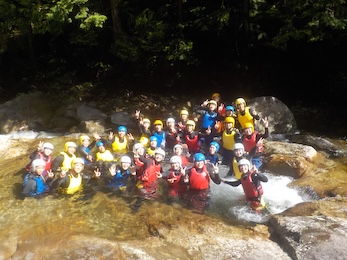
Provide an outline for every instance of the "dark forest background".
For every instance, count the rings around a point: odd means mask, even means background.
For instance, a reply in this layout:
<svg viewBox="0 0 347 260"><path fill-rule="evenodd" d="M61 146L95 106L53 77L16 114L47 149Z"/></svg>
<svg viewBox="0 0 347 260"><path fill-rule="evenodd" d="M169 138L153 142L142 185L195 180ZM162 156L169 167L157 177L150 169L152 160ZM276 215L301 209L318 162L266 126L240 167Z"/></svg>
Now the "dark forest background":
<svg viewBox="0 0 347 260"><path fill-rule="evenodd" d="M185 98L194 97L208 98L213 92L221 92L223 100L233 100L239 96L247 98L270 95L275 96L290 106L316 107L335 114L337 121L346 118L347 84L347 18L347 5L343 0L291 1L235 0L214 1L177 0L165 1L111 0L107 1L69 0L44 1L35 0L5 0L0 3L0 91L2 101L8 100L21 93L38 90L53 96L57 93L76 94L76 85L80 95L90 99L114 95L129 90L135 93L156 93L162 95L179 95Z"/></svg>

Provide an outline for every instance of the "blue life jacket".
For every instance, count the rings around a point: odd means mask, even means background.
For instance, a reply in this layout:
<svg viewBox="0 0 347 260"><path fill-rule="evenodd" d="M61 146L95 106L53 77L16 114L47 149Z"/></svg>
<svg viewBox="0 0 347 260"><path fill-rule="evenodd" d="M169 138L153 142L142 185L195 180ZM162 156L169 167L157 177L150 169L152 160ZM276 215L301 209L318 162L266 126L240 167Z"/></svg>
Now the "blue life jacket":
<svg viewBox="0 0 347 260"><path fill-rule="evenodd" d="M31 196L35 196L43 193L47 191L48 191L49 187L40 176L35 176L29 173L24 177L23 185L25 186L26 185L28 180L29 180L29 177L34 180L36 181L36 191L31 191L30 194Z"/></svg>
<svg viewBox="0 0 347 260"><path fill-rule="evenodd" d="M207 112L203 115L201 123L201 127L204 129L207 129L209 126L210 128L214 127L217 117L218 114L215 112L209 113L211 112Z"/></svg>

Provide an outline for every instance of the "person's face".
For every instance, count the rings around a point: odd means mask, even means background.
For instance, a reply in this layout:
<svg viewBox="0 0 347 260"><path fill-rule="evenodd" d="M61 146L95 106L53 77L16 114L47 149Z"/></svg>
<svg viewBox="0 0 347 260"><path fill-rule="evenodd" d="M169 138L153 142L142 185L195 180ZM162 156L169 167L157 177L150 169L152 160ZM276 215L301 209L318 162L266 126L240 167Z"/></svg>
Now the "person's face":
<svg viewBox="0 0 347 260"><path fill-rule="evenodd" d="M184 122L185 121L187 120L188 116L189 115L183 114L182 113L181 118Z"/></svg>
<svg viewBox="0 0 347 260"><path fill-rule="evenodd" d="M252 134L253 132L252 128L250 126L249 128L245 128L244 130L244 134L248 136Z"/></svg>
<svg viewBox="0 0 347 260"><path fill-rule="evenodd" d="M177 155L181 155L183 151L182 152L182 148L178 147L176 147L174 152L176 156Z"/></svg>
<svg viewBox="0 0 347 260"><path fill-rule="evenodd" d="M149 122L145 122L144 124L143 122L143 126L145 129L149 129L150 125L150 123Z"/></svg>
<svg viewBox="0 0 347 260"><path fill-rule="evenodd" d="M211 154L215 154L216 152L216 147L212 145L209 147L209 153Z"/></svg>
<svg viewBox="0 0 347 260"><path fill-rule="evenodd" d="M174 122L170 122L167 124L168 128L172 129L175 128L175 123Z"/></svg>
<svg viewBox="0 0 347 260"><path fill-rule="evenodd" d="M46 156L50 156L52 154L53 150L49 148L45 148L43 152Z"/></svg>
<svg viewBox="0 0 347 260"><path fill-rule="evenodd" d="M187 125L186 128L189 134L190 133L194 131L194 129L193 125Z"/></svg>
<svg viewBox="0 0 347 260"><path fill-rule="evenodd" d="M129 169L130 165L130 163L124 162L122 162L121 165L120 165L123 170L125 170Z"/></svg>
<svg viewBox="0 0 347 260"><path fill-rule="evenodd" d="M234 155L237 157L241 157L243 154L243 149L234 149Z"/></svg>
<svg viewBox="0 0 347 260"><path fill-rule="evenodd" d="M226 116L232 116L232 111L230 110L226 110L225 113Z"/></svg>
<svg viewBox="0 0 347 260"><path fill-rule="evenodd" d="M127 133L123 131L119 131L118 134L120 138L123 138L126 134Z"/></svg>
<svg viewBox="0 0 347 260"><path fill-rule="evenodd" d="M84 167L85 166L81 163L75 163L73 168L76 173L81 173Z"/></svg>
<svg viewBox="0 0 347 260"><path fill-rule="evenodd" d="M229 122L231 123L224 123L225 125L225 129L229 129L228 130L233 128L233 123Z"/></svg>
<svg viewBox="0 0 347 260"><path fill-rule="evenodd" d="M239 168L240 172L241 170L241 173L247 173L249 169L249 166L245 164L246 165L240 165Z"/></svg>
<svg viewBox="0 0 347 260"><path fill-rule="evenodd" d="M178 170L180 168L180 164L177 162L173 163L171 163L171 166L172 170Z"/></svg>
<svg viewBox="0 0 347 260"><path fill-rule="evenodd" d="M154 158L155 160L155 161L159 162L163 161L164 158L162 154L156 153Z"/></svg>
<svg viewBox="0 0 347 260"><path fill-rule="evenodd" d="M144 151L145 151L143 147L139 147L141 148L136 149L137 155L144 155Z"/></svg>
<svg viewBox="0 0 347 260"><path fill-rule="evenodd" d="M237 105L237 109L240 111L244 111L245 109L245 103L241 103Z"/></svg>
<svg viewBox="0 0 347 260"><path fill-rule="evenodd" d="M155 124L155 130L158 131L162 130L162 125L161 124L157 124L156 126Z"/></svg>
<svg viewBox="0 0 347 260"><path fill-rule="evenodd" d="M198 169L202 169L205 163L204 161L197 161L194 163L196 168Z"/></svg>
<svg viewBox="0 0 347 260"><path fill-rule="evenodd" d="M45 166L36 166L35 170L36 174L40 175L44 172L45 168Z"/></svg>
<svg viewBox="0 0 347 260"><path fill-rule="evenodd" d="M70 154L75 154L76 150L76 148L72 146L69 146L67 152Z"/></svg>
<svg viewBox="0 0 347 260"><path fill-rule="evenodd" d="M209 105L209 109L212 111L216 110L217 107L214 103L210 103Z"/></svg>
<svg viewBox="0 0 347 260"><path fill-rule="evenodd" d="M157 145L157 141L150 141L150 146L152 147L156 147Z"/></svg>
<svg viewBox="0 0 347 260"><path fill-rule="evenodd" d="M89 139L85 139L82 141L82 145L86 147L88 147L90 143L90 140Z"/></svg>
<svg viewBox="0 0 347 260"><path fill-rule="evenodd" d="M103 153L104 151L105 153L105 149L106 150L104 145L102 145L98 147L99 152Z"/></svg>

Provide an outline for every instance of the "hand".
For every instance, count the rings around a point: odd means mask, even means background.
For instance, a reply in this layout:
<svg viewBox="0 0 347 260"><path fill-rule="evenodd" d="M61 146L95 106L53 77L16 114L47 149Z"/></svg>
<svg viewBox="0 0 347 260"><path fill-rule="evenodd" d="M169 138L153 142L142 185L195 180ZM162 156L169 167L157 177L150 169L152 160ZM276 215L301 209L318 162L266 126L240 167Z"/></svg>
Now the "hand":
<svg viewBox="0 0 347 260"><path fill-rule="evenodd" d="M135 110L135 117L138 119L140 116L140 110Z"/></svg>
<svg viewBox="0 0 347 260"><path fill-rule="evenodd" d="M134 140L134 138L132 134L130 133L127 134L129 140Z"/></svg>
<svg viewBox="0 0 347 260"><path fill-rule="evenodd" d="M101 176L101 172L100 172L99 168L96 168L94 171L95 177L97 177L97 178Z"/></svg>
<svg viewBox="0 0 347 260"><path fill-rule="evenodd" d="M262 137L261 137L256 144L257 147L262 147L264 142L264 138Z"/></svg>
<svg viewBox="0 0 347 260"><path fill-rule="evenodd" d="M95 140L99 140L102 138L100 136L96 131L93 135L93 136Z"/></svg>
<svg viewBox="0 0 347 260"><path fill-rule="evenodd" d="M180 172L184 177L186 173L186 167L181 167L181 170Z"/></svg>
<svg viewBox="0 0 347 260"><path fill-rule="evenodd" d="M59 178L64 178L65 177L67 172L68 172L68 169L62 169L59 176L61 177Z"/></svg>
<svg viewBox="0 0 347 260"><path fill-rule="evenodd" d="M213 172L216 174L220 173L219 172L219 170L218 163L214 164L216 165L212 164L213 168Z"/></svg>
<svg viewBox="0 0 347 260"><path fill-rule="evenodd" d="M42 149L44 142L42 141L40 141L37 147L38 152L39 151L42 151Z"/></svg>
<svg viewBox="0 0 347 260"><path fill-rule="evenodd" d="M108 139L111 140L112 140L114 136L114 132L110 131Z"/></svg>
<svg viewBox="0 0 347 260"><path fill-rule="evenodd" d="M136 175L136 168L138 167L134 166L131 166L129 169L129 170L131 174L132 175Z"/></svg>
<svg viewBox="0 0 347 260"><path fill-rule="evenodd" d="M54 176L54 174L52 170L51 169L47 171L47 174L49 178L53 178Z"/></svg>
<svg viewBox="0 0 347 260"><path fill-rule="evenodd" d="M115 176L116 174L116 165L114 164L112 164L110 168L109 166L109 171L112 176Z"/></svg>
<svg viewBox="0 0 347 260"><path fill-rule="evenodd" d="M157 179L158 178L162 178L162 174L160 172L156 172Z"/></svg>
<svg viewBox="0 0 347 260"><path fill-rule="evenodd" d="M268 123L268 118L266 117L264 118L261 119L261 120L264 125L265 128L268 128L269 122Z"/></svg>

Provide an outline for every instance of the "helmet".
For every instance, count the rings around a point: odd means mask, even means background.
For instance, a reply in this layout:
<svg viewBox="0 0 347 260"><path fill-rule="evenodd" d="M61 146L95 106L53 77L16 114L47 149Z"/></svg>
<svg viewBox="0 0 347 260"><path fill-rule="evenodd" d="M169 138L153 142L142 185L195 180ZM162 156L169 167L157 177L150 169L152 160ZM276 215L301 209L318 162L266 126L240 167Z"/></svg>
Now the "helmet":
<svg viewBox="0 0 347 260"><path fill-rule="evenodd" d="M173 151L175 151L176 148L180 148L183 149L183 146L181 144L177 144L173 147Z"/></svg>
<svg viewBox="0 0 347 260"><path fill-rule="evenodd" d="M154 123L154 125L159 125L163 126L163 122L160 120L155 120Z"/></svg>
<svg viewBox="0 0 347 260"><path fill-rule="evenodd" d="M220 145L216 142L214 141L210 143L210 146L214 146L216 149L216 151L217 153L220 147Z"/></svg>
<svg viewBox="0 0 347 260"><path fill-rule="evenodd" d="M233 147L233 150L242 149L244 150L244 145L241 143L235 143Z"/></svg>
<svg viewBox="0 0 347 260"><path fill-rule="evenodd" d="M54 148L53 144L47 142L42 145L42 150L46 149L50 149L53 150Z"/></svg>
<svg viewBox="0 0 347 260"><path fill-rule="evenodd" d="M64 146L65 151L69 150L68 149L68 147L72 147L76 148L77 146L74 142L68 141L70 142L66 142Z"/></svg>
<svg viewBox="0 0 347 260"><path fill-rule="evenodd" d="M211 100L207 103L210 104L215 104L217 107L217 102L215 100Z"/></svg>
<svg viewBox="0 0 347 260"><path fill-rule="evenodd" d="M244 125L244 129L248 128L252 128L253 130L253 124L249 122L246 122Z"/></svg>
<svg viewBox="0 0 347 260"><path fill-rule="evenodd" d="M131 163L131 158L129 156L123 155L120 159L120 163Z"/></svg>
<svg viewBox="0 0 347 260"><path fill-rule="evenodd" d="M81 158L76 158L72 161L72 165L76 165L74 164L79 163L83 165L84 165L84 160Z"/></svg>
<svg viewBox="0 0 347 260"><path fill-rule="evenodd" d="M175 123L175 119L173 118L168 118L166 122L166 124L171 123L169 122L174 123Z"/></svg>
<svg viewBox="0 0 347 260"><path fill-rule="evenodd" d="M133 146L133 153L135 153L137 149L142 148L144 148L144 145L141 143L135 143Z"/></svg>
<svg viewBox="0 0 347 260"><path fill-rule="evenodd" d="M152 141L158 141L157 137L155 136L151 136L149 140Z"/></svg>
<svg viewBox="0 0 347 260"><path fill-rule="evenodd" d="M238 105L242 103L244 103L246 106L246 103L244 99L242 98L237 98L235 102L236 105Z"/></svg>
<svg viewBox="0 0 347 260"><path fill-rule="evenodd" d="M193 159L194 157L194 162L199 161L205 161L205 156L201 153L195 153Z"/></svg>
<svg viewBox="0 0 347 260"><path fill-rule="evenodd" d="M118 132L125 132L126 133L127 132L127 128L124 126L122 125L118 127Z"/></svg>
<svg viewBox="0 0 347 260"><path fill-rule="evenodd" d="M187 115L188 117L189 113L187 110L184 109L180 111L180 115Z"/></svg>
<svg viewBox="0 0 347 260"><path fill-rule="evenodd" d="M220 94L218 93L213 93L211 98L214 99L216 97L220 97Z"/></svg>
<svg viewBox="0 0 347 260"><path fill-rule="evenodd" d="M33 160L31 164L32 170L34 173L36 169L36 167L40 166L44 166L45 168L46 164L45 161L42 159L37 159Z"/></svg>
<svg viewBox="0 0 347 260"><path fill-rule="evenodd" d="M244 165L248 165L248 168L250 168L250 161L246 159L242 159L238 162L238 166Z"/></svg>
<svg viewBox="0 0 347 260"><path fill-rule="evenodd" d="M104 146L104 143L102 141L98 141L96 144L96 146L97 148L101 146Z"/></svg>
<svg viewBox="0 0 347 260"><path fill-rule="evenodd" d="M181 166L182 161L180 156L175 155L170 158L170 163L179 163Z"/></svg>
<svg viewBox="0 0 347 260"><path fill-rule="evenodd" d="M233 117L229 116L224 119L224 123L232 123L234 126L235 122L235 119Z"/></svg>
<svg viewBox="0 0 347 260"><path fill-rule="evenodd" d="M161 154L164 158L165 156L165 151L161 148L156 148L155 150L155 154Z"/></svg>
<svg viewBox="0 0 347 260"><path fill-rule="evenodd" d="M233 106L229 105L227 106L226 106L225 110L228 111L233 111L234 112L235 111Z"/></svg>
<svg viewBox="0 0 347 260"><path fill-rule="evenodd" d="M79 138L80 143L82 144L84 140L90 140L90 138L86 135L81 135Z"/></svg>
<svg viewBox="0 0 347 260"><path fill-rule="evenodd" d="M143 118L142 122L145 123L149 123L150 125L150 120L147 118Z"/></svg>
<svg viewBox="0 0 347 260"><path fill-rule="evenodd" d="M195 122L192 120L188 120L186 123L186 125L192 125L195 130Z"/></svg>

